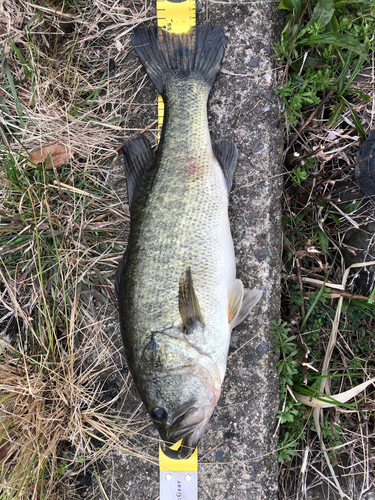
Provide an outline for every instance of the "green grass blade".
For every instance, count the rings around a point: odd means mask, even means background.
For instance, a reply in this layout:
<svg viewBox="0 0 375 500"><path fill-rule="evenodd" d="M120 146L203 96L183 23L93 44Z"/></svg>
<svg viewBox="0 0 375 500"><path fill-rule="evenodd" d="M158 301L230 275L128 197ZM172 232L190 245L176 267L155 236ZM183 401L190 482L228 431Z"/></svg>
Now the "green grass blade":
<svg viewBox="0 0 375 500"><path fill-rule="evenodd" d="M334 84L338 85L338 93L340 97L342 93L342 89L353 57L354 53L351 51L348 52L346 59L344 57L341 51L338 49L337 51L340 58L343 63L343 67L341 72L340 74L334 83Z"/></svg>
<svg viewBox="0 0 375 500"><path fill-rule="evenodd" d="M322 250L324 254L327 254L328 250L328 239L326 235L323 230L318 227L317 229L319 242Z"/></svg>
<svg viewBox="0 0 375 500"><path fill-rule="evenodd" d="M21 51L20 51L12 38L8 37L8 39L11 45L14 52L18 58L24 70L25 76L25 78L30 78L31 80L32 74L29 68L31 67L30 62L31 61L27 61L25 57Z"/></svg>
<svg viewBox="0 0 375 500"><path fill-rule="evenodd" d="M365 60L369 62L369 58L368 54L362 44L352 36L350 35L335 33L324 33L317 36L313 36L309 38L305 38L299 41L296 45L298 46L305 45L309 45L313 46L323 44L332 45L346 49L351 51L365 58Z"/></svg>
<svg viewBox="0 0 375 500"><path fill-rule="evenodd" d="M327 281L329 276L329 272L328 272L326 277L313 302L306 314L304 319L301 325L300 329L301 333L303 331L308 319L312 313L321 296L325 290L325 285ZM330 269L330 272L332 268L334 263L333 263Z"/></svg>
<svg viewBox="0 0 375 500"><path fill-rule="evenodd" d="M297 23L300 18L302 11L302 9L301 0L282 0L277 8L282 9L290 10L291 12L295 12L296 19Z"/></svg>
<svg viewBox="0 0 375 500"><path fill-rule="evenodd" d="M372 291L368 301L369 304L373 304L374 303L375 293L375 286L374 289Z"/></svg>
<svg viewBox="0 0 375 500"><path fill-rule="evenodd" d="M10 87L11 92L15 101L15 103L21 127L25 128L21 106L21 104L19 100L14 82L10 70L9 66L5 58L4 60L3 67L4 75Z"/></svg>
<svg viewBox="0 0 375 500"><path fill-rule="evenodd" d="M355 126L358 132L361 136L364 141L366 138L366 134L362 125L359 119L357 114L353 108L345 98L343 98L345 101L349 109Z"/></svg>
<svg viewBox="0 0 375 500"><path fill-rule="evenodd" d="M356 65L352 71L350 77L347 82L343 90L342 89L342 94L346 91L349 86L353 81L355 79L359 72L362 68L364 64L365 60L363 57L359 57L357 61ZM370 42L366 35L366 37L364 43L364 47L367 52L371 51L370 50Z"/></svg>
<svg viewBox="0 0 375 500"><path fill-rule="evenodd" d="M337 121L338 119L341 115L345 107L345 101L342 99L340 99L327 123L327 128L331 128Z"/></svg>
<svg viewBox="0 0 375 500"><path fill-rule="evenodd" d="M89 109L92 107L93 103L96 99L100 89L100 87L93 92L81 103L74 108L72 109L74 110L69 111L69 115L74 115L76 111L91 99L92 99L93 102L90 104ZM100 82L102 82L105 76L106 76L106 72L104 72L101 78Z"/></svg>

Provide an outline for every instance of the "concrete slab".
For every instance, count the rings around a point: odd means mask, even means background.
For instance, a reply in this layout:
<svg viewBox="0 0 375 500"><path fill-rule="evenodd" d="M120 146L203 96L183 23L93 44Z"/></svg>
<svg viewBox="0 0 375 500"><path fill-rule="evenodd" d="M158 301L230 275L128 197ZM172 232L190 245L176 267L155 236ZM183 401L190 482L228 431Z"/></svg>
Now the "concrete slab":
<svg viewBox="0 0 375 500"><path fill-rule="evenodd" d="M209 102L209 118L212 138L229 137L238 141L239 159L230 200L230 216L237 260L237 273L247 287L263 289L264 297L247 320L234 330L232 340L239 348L230 352L226 377L221 398L199 447L199 500L277 499L277 437L273 437L276 424L275 416L279 405L277 375L271 337L268 333L272 319L279 318L281 242L281 186L283 134L280 128L280 108L275 94L276 82L275 73L270 57L280 16L275 2L264 1L232 3L216 0L198 3L198 22L208 21L222 24L227 38L227 46L222 69L214 85ZM108 465L108 470L101 475L101 487L95 481L86 494L86 498L137 499L157 499L159 494L159 482L158 467L128 455L114 454ZM149 113L156 115L156 108L148 105L156 102L153 86L149 83L137 97L138 102L144 99ZM144 431L157 452L157 432L150 426ZM140 403L134 389L126 403L128 411ZM142 121L142 109L139 116L129 123L129 128ZM148 121L140 124L144 127L151 122L148 114ZM145 411L142 416L148 421Z"/></svg>

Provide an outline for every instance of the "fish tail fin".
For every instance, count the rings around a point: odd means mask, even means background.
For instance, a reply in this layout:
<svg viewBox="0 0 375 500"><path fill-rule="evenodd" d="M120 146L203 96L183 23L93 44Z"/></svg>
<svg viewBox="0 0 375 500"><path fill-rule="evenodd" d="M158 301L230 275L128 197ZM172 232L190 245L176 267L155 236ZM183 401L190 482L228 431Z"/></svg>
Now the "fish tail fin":
<svg viewBox="0 0 375 500"><path fill-rule="evenodd" d="M205 81L207 85L211 87L220 68L225 46L225 38L222 26L218 25L212 26L208 22L189 29L188 33L180 34L171 33L159 28L137 28L133 30L132 41L135 50L147 72L160 94L162 94L169 81L176 78L185 78L189 76Z"/></svg>

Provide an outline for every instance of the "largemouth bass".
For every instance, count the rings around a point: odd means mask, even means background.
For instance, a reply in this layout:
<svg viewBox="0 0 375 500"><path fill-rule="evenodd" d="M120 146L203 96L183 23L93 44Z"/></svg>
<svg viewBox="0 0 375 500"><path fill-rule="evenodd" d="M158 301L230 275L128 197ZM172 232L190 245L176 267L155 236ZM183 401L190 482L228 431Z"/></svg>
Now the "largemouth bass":
<svg viewBox="0 0 375 500"><path fill-rule="evenodd" d="M177 456L187 457L196 446L203 433L219 398L226 369L231 330L244 319L263 294L258 290L245 290L240 280L236 279L235 258L228 216L228 197L239 153L233 141L220 139L211 144L207 118L207 99L223 57L225 42L222 27L202 24L186 34L178 35L155 29L135 29L132 36L134 49L165 103L165 116L160 142L155 159L148 142L140 136L123 145L131 218L131 228L128 246L118 273L117 284L121 329L127 360L141 398L164 441L173 443L183 440Z"/></svg>

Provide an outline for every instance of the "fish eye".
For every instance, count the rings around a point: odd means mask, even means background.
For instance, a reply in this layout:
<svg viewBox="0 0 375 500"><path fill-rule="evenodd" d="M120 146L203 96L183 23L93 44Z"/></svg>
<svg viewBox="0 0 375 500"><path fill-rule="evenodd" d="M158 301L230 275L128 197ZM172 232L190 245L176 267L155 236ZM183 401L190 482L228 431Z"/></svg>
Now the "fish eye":
<svg viewBox="0 0 375 500"><path fill-rule="evenodd" d="M150 410L150 415L152 419L159 422L163 420L167 417L167 413L163 408L159 408L157 407Z"/></svg>

